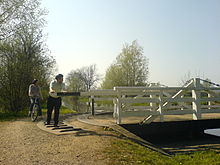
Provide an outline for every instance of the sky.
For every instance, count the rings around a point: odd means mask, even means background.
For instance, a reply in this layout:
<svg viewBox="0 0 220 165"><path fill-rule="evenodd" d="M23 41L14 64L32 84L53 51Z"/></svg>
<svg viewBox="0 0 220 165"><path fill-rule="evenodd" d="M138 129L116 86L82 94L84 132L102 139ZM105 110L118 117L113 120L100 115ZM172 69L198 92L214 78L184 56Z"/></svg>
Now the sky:
<svg viewBox="0 0 220 165"><path fill-rule="evenodd" d="M85 66L96 64L99 73L104 77L106 69L112 64L120 53L125 43L131 44L135 39L144 50L144 55L149 61L149 82L157 82L169 86L180 86L182 81L187 79L189 74L192 77L208 78L213 82L220 84L220 0L42 0L42 7L47 9L49 14L45 17L47 24L44 30L48 34L47 43L52 55L56 60L58 68L58 72L66 76L71 70L75 70Z"/></svg>

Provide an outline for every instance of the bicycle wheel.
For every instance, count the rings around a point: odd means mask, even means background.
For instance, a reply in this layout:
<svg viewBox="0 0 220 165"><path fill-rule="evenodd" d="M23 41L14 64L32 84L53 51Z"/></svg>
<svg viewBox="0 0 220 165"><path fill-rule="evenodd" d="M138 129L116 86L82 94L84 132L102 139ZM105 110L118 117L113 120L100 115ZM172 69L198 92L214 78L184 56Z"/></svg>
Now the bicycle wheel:
<svg viewBox="0 0 220 165"><path fill-rule="evenodd" d="M34 104L31 115L31 119L33 122L36 121L36 120L38 116L38 105L36 104Z"/></svg>

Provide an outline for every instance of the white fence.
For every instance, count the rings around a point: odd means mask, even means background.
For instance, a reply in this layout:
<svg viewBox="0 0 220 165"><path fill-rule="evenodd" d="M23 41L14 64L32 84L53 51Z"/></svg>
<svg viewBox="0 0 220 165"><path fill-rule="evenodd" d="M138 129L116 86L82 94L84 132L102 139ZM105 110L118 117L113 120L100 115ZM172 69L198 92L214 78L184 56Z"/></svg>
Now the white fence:
<svg viewBox="0 0 220 165"><path fill-rule="evenodd" d="M192 114L192 118L195 120L202 119L202 114L207 113L220 113L220 94L219 96L220 88L218 87L212 87L208 85L204 86L205 85L201 83L201 79L196 78L188 82L185 86L181 87L116 87L112 90L95 90L88 92L81 93L86 96L90 95L95 100L111 100L114 105L114 111L113 115L116 119L117 124L121 124L123 117L134 116L141 116L145 118L142 123L149 123L158 117L160 118L160 121L163 121L165 115L175 115Z"/></svg>
<svg viewBox="0 0 220 165"><path fill-rule="evenodd" d="M106 90L91 90L88 92L81 92L80 96L89 96L90 98L89 103L90 101L90 109L93 115L94 115L95 112L113 112L114 110L113 102L117 96L116 91L112 90L104 89ZM110 104L106 104L107 101Z"/></svg>

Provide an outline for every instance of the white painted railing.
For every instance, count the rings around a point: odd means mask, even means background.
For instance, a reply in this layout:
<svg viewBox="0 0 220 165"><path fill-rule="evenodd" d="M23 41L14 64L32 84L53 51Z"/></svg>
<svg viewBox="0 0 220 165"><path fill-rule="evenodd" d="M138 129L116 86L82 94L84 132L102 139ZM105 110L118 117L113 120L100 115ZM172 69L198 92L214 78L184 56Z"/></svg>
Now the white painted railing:
<svg viewBox="0 0 220 165"><path fill-rule="evenodd" d="M116 92L112 89L107 89L103 90L91 90L88 92L81 92L80 96L89 96L90 98L89 103L90 101L90 109L93 115L96 113L94 112L113 112L114 109L113 102L115 100L116 96ZM106 100L108 102L110 102L110 104L105 104ZM100 104L100 102L105 102L102 104Z"/></svg>
<svg viewBox="0 0 220 165"><path fill-rule="evenodd" d="M134 116L145 116L145 118L142 123L142 124L151 122L158 117L160 117L160 121L163 121L165 115L175 115L192 114L192 118L195 120L202 119L202 114L207 113L220 113L220 103L215 103L220 101L220 96L219 94L220 88L216 87L205 87L200 83L200 79L197 78L190 81L183 87L115 87L114 89L117 94L116 103L114 113L116 120L117 124L121 123L123 117Z"/></svg>
<svg viewBox="0 0 220 165"><path fill-rule="evenodd" d="M93 111L100 109L104 111L113 111L113 115L116 119L117 124L121 124L124 117L133 116L142 116L144 119L142 124L146 123L150 123L158 117L163 121L165 115L175 115L192 114L192 118L195 120L202 119L202 114L209 113L220 113L220 94L219 96L220 88L218 87L204 87L202 84L200 79L196 78L197 79L192 79L186 84L182 87L157 87L153 86L147 87L115 87L111 90L91 90L88 92L81 92L81 96L90 96L92 104L90 104ZM114 111L112 107L108 107L104 106L98 107L99 106L94 107L94 104L98 101L111 101L114 106Z"/></svg>

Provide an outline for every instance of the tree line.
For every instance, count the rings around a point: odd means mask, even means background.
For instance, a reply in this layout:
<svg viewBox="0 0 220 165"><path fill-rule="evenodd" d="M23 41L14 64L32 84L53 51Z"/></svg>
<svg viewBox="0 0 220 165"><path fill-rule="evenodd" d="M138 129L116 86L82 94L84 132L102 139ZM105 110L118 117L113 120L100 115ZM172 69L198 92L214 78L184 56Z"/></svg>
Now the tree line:
<svg viewBox="0 0 220 165"><path fill-rule="evenodd" d="M42 86L47 85L50 76L53 71L55 60L49 53L49 51L45 43L45 36L43 32L44 27L46 22L45 19L46 11L40 7L40 0L1 0L0 11L0 81L0 106L1 110L4 110L16 112L20 111L28 107L29 101L27 94L28 92L28 87L32 80L36 78L40 80Z"/></svg>
<svg viewBox="0 0 220 165"><path fill-rule="evenodd" d="M123 47L121 53L117 56L115 61L108 67L103 80L97 72L96 65L92 65L75 70L73 70L67 75L66 82L68 87L68 91L79 91L77 92L87 91L91 89L96 89L97 87L103 89L112 89L116 86L146 86L148 83L148 76L149 72L148 65L148 59L144 56L143 52L143 48L140 46L135 39L131 44L126 43ZM70 97L66 98L63 98L68 107L76 110L80 110L80 106L82 107L83 100L78 97ZM82 108L85 109L85 107Z"/></svg>
<svg viewBox="0 0 220 165"><path fill-rule="evenodd" d="M75 70L73 70L68 74L66 79L67 85L70 91L87 91L92 88L94 89L98 87L97 85L98 81L100 83L99 88L104 89L111 89L116 86L146 86L148 83L148 76L149 72L148 63L148 59L144 56L143 52L143 48L140 46L135 39L130 45L127 43L123 46L121 53L117 56L115 61L108 67L103 80L97 72L96 66L95 64Z"/></svg>
<svg viewBox="0 0 220 165"><path fill-rule="evenodd" d="M34 78L38 79L43 90L44 99L47 97L49 82L56 68L56 62L46 45L46 38L43 30L46 23L45 16L47 15L47 11L41 7L41 0L0 0L0 82L0 110L18 112L29 107L29 100L27 95L28 91L28 87ZM127 43L123 46L122 50L107 70L103 79L97 72L97 68L95 64L70 71L70 72L66 77L66 83L69 91L86 91L99 88L104 89L111 89L115 86L142 86L147 84L149 71L148 68L148 59L143 54L143 49L136 40L129 44ZM69 102L74 102L73 98L69 98Z"/></svg>

